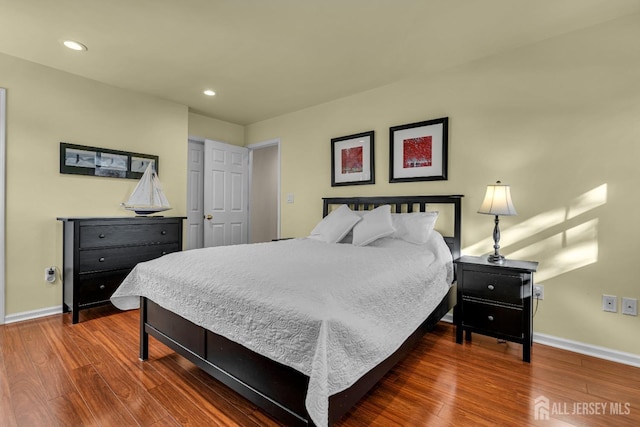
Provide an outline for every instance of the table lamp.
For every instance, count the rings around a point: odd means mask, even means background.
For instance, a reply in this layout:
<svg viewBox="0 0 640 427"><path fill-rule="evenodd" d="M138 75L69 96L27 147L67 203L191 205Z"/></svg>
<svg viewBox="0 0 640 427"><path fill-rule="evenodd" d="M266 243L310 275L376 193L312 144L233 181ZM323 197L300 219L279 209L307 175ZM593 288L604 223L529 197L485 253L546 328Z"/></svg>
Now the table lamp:
<svg viewBox="0 0 640 427"><path fill-rule="evenodd" d="M510 216L517 215L511 197L509 185L502 184L498 180L496 184L488 185L484 199L478 213L482 214L495 215L495 224L493 233L494 247L494 253L488 256L488 261L494 263L500 264L504 263L505 258L499 252L500 231L499 228L499 216Z"/></svg>

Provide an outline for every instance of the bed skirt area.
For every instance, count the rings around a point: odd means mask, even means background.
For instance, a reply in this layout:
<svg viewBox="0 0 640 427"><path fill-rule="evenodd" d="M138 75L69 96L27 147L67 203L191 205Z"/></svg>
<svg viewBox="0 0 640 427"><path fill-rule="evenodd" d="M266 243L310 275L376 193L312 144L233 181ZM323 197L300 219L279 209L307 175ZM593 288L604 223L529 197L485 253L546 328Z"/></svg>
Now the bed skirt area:
<svg viewBox="0 0 640 427"><path fill-rule="evenodd" d="M148 335L152 336L195 364L206 372L287 425L300 426L314 425L310 418L305 406L305 399L310 377L301 372L256 353L241 345L197 325L172 312L161 307L149 299L141 297L140 312L140 360L148 359ZM409 353L425 333L433 329L437 322L456 305L456 288L455 283L436 308L414 333L390 356L371 370L350 387L329 397L329 425L335 423L354 405L397 363Z"/></svg>

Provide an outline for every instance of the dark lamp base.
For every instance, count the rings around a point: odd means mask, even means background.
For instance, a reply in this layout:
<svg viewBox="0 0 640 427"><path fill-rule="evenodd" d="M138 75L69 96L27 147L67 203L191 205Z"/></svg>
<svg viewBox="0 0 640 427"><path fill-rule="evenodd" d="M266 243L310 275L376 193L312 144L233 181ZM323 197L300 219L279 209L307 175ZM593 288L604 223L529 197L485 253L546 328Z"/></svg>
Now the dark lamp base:
<svg viewBox="0 0 640 427"><path fill-rule="evenodd" d="M497 264L503 264L505 261L505 257L502 255L490 254L487 259L488 259L489 262Z"/></svg>

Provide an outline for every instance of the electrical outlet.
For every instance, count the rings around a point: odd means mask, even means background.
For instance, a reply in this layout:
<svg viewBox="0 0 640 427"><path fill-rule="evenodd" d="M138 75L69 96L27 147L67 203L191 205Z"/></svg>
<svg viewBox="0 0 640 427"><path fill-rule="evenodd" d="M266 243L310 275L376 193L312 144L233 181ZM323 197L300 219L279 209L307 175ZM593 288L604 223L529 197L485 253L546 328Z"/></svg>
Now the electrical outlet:
<svg viewBox="0 0 640 427"><path fill-rule="evenodd" d="M55 282L56 278L56 274L55 267L51 266L53 267L49 267L45 268L45 281L49 282L47 283L51 283Z"/></svg>
<svg viewBox="0 0 640 427"><path fill-rule="evenodd" d="M543 300L544 298L544 285L534 285L533 289L534 297L540 300Z"/></svg>
<svg viewBox="0 0 640 427"><path fill-rule="evenodd" d="M638 300L634 298L630 298L624 297L622 299L622 314L636 316L638 315Z"/></svg>
<svg viewBox="0 0 640 427"><path fill-rule="evenodd" d="M615 296L607 295L603 295L602 298L602 309L603 311L612 312L617 312L617 297Z"/></svg>

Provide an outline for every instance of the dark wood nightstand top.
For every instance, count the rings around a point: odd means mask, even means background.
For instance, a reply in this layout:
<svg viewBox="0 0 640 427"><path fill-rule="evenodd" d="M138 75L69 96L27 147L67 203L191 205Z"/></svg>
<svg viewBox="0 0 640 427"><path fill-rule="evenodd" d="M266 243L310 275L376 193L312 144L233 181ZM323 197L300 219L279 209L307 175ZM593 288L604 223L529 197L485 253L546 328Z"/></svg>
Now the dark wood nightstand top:
<svg viewBox="0 0 640 427"><path fill-rule="evenodd" d="M496 268L505 268L515 270L533 272L537 271L538 262L532 261L525 261L505 259L505 261L501 264L489 262L486 256L476 257L478 256L462 256L454 261L455 263L476 265L480 266Z"/></svg>

